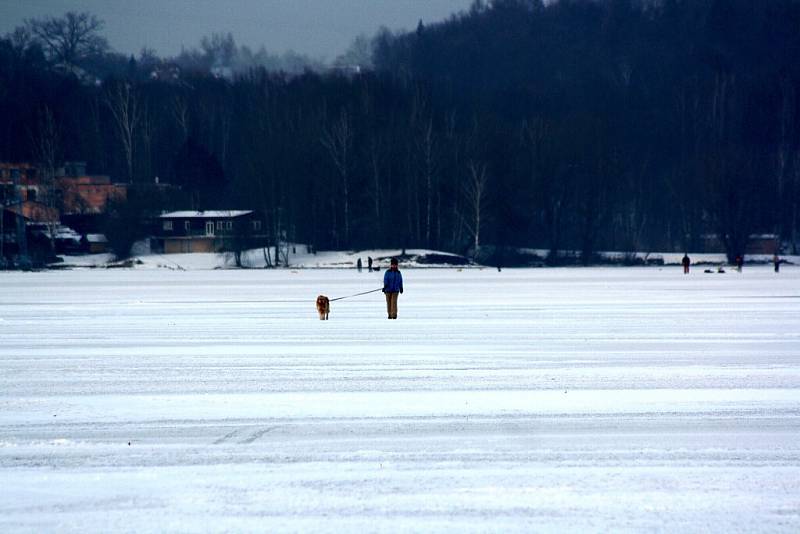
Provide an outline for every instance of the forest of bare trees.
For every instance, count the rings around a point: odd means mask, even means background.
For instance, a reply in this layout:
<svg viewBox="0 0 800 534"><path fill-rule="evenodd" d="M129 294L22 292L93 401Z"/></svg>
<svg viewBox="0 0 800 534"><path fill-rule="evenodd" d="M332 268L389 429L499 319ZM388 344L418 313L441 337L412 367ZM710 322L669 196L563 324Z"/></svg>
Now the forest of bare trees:
<svg viewBox="0 0 800 534"><path fill-rule="evenodd" d="M751 233L776 233L789 248L796 247L800 190L800 2L793 0L564 0L545 4L538 0L476 1L469 11L407 33L380 32L372 39L358 38L339 66L325 67L308 61L300 68L269 68L268 56L237 46L232 36L214 36L177 58L160 58L146 49L136 58L113 53L102 35L102 22L87 13L30 21L0 41L0 161L31 161L48 171L68 160L87 161L90 171L134 184L159 181L181 186L186 194L178 199L147 198L141 212L167 208L249 208L266 212L272 235L322 248L425 247L471 254L483 247L534 247L550 250L550 262L564 261L564 251L576 251L589 263L597 250L640 251L697 250L704 234L718 234L730 258L743 253ZM339 68L360 60L360 69Z"/></svg>

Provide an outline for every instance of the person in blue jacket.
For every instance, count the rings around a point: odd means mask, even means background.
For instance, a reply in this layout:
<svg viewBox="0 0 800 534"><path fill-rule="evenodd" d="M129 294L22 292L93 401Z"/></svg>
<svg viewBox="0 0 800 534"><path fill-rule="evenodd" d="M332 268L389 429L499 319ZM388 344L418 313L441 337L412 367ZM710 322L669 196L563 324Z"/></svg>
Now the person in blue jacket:
<svg viewBox="0 0 800 534"><path fill-rule="evenodd" d="M386 298L388 317L390 319L397 319L397 309L398 295L403 293L403 282L401 273L398 268L398 259L392 258L390 262L390 268L385 273L384 277L383 292Z"/></svg>

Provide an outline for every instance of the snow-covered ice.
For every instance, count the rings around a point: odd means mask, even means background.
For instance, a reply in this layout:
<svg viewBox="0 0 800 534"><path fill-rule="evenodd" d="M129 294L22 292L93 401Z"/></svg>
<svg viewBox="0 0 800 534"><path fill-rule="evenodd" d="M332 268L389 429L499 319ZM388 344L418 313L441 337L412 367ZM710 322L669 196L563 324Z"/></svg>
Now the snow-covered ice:
<svg viewBox="0 0 800 534"><path fill-rule="evenodd" d="M0 274L0 532L403 531L800 531L800 268L788 266L776 275L771 268L746 266L743 273L681 275L679 268L470 269L405 269L398 321L387 321L381 293L332 302L331 321L318 321L313 305L317 294L340 297L379 287L382 274L331 269L174 271L162 269L104 269Z"/></svg>

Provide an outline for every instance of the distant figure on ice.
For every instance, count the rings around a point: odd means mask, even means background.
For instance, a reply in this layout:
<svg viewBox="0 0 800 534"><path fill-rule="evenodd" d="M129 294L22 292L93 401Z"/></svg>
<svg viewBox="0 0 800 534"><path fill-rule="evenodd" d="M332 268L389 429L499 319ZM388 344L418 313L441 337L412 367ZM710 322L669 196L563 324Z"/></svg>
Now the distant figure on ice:
<svg viewBox="0 0 800 534"><path fill-rule="evenodd" d="M775 273L779 273L780 269L780 259L777 253L773 256L774 271Z"/></svg>
<svg viewBox="0 0 800 534"><path fill-rule="evenodd" d="M386 272L384 276L383 292L386 298L388 319L397 319L397 309L398 295L403 293L403 283L402 276L398 268L398 259L392 258L390 262L390 268Z"/></svg>
<svg viewBox="0 0 800 534"><path fill-rule="evenodd" d="M690 270L690 258L688 257L688 253L685 253L683 257L681 262L683 266L683 270L684 274L688 274Z"/></svg>
<svg viewBox="0 0 800 534"><path fill-rule="evenodd" d="M373 268L372 269L373 261L372 259L369 255L368 257L368 272L372 272Z"/></svg>
<svg viewBox="0 0 800 534"><path fill-rule="evenodd" d="M362 272L362 261L360 257L359 257L357 261L357 269L359 273Z"/></svg>
<svg viewBox="0 0 800 534"><path fill-rule="evenodd" d="M735 260L738 273L742 271L743 262L743 258L741 255L737 255Z"/></svg>

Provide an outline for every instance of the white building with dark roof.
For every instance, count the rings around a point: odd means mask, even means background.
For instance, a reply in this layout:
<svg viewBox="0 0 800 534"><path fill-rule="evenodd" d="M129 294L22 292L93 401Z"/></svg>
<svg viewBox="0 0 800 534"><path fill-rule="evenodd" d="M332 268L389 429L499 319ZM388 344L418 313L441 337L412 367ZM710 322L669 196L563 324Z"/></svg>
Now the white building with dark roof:
<svg viewBox="0 0 800 534"><path fill-rule="evenodd" d="M151 250L166 253L218 252L238 250L259 246L263 243L266 237L263 218L258 212L251 210L211 210L207 211L176 211L164 213L157 218L151 241Z"/></svg>

